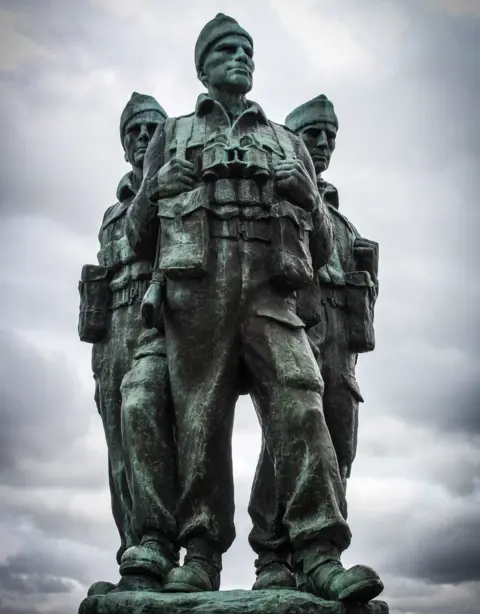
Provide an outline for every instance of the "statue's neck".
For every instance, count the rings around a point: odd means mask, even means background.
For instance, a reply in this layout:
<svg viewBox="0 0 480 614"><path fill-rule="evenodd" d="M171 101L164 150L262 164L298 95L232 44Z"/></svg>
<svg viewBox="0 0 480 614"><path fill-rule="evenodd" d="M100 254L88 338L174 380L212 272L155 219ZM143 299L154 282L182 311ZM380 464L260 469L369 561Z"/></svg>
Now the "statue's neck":
<svg viewBox="0 0 480 614"><path fill-rule="evenodd" d="M131 180L132 186L137 192L140 187L141 183L142 183L143 173L142 169L137 168L132 166L132 173Z"/></svg>
<svg viewBox="0 0 480 614"><path fill-rule="evenodd" d="M221 91L210 87L208 92L210 97L220 103L233 121L242 114L247 108L248 104L245 96L236 92Z"/></svg>

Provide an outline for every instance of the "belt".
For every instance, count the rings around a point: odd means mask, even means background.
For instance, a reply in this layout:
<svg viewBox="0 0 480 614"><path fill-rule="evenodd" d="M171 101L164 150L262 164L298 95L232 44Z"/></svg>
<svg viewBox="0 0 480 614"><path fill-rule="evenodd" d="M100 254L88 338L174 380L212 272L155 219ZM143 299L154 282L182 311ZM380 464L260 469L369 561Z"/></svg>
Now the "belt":
<svg viewBox="0 0 480 614"><path fill-rule="evenodd" d="M211 219L209 227L211 237L220 238L240 238L246 240L256 240L269 243L271 239L270 225L268 220L243 220L236 217L228 220Z"/></svg>
<svg viewBox="0 0 480 614"><path fill-rule="evenodd" d="M112 293L110 309L113 310L126 305L130 305L136 303L141 303L150 283L150 280L134 280L128 284L125 288Z"/></svg>

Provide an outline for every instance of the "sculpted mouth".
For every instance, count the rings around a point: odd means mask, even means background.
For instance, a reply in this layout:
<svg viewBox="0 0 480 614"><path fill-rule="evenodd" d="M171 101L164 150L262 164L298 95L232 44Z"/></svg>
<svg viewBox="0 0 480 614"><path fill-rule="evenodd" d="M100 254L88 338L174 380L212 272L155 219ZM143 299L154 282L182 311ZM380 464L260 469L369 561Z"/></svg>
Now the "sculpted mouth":
<svg viewBox="0 0 480 614"><path fill-rule="evenodd" d="M236 67L232 67L231 70L241 72L247 75L250 75L250 71L246 68L241 66L234 66Z"/></svg>

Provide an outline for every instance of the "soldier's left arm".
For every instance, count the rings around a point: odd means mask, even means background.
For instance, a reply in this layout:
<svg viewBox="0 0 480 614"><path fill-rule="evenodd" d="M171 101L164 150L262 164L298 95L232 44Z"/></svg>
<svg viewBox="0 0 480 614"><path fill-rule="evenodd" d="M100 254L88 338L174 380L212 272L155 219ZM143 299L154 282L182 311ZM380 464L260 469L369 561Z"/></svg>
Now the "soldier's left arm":
<svg viewBox="0 0 480 614"><path fill-rule="evenodd" d="M313 230L311 235L310 248L314 269L318 270L327 263L334 249L335 235L335 229L334 224L331 219L327 207L316 187L316 192L315 205L311 213L313 225ZM302 162L310 178L315 186L317 186L317 181L313 162L307 149L302 139L298 137L297 142L297 156Z"/></svg>

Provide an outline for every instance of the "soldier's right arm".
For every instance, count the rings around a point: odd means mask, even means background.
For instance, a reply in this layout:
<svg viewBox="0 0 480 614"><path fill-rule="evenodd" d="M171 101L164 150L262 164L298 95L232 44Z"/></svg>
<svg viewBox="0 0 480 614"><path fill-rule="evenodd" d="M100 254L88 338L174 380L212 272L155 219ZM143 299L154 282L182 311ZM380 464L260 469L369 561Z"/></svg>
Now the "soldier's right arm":
<svg viewBox="0 0 480 614"><path fill-rule="evenodd" d="M125 227L125 232L128 243L136 254L142 251L152 240L156 241L158 230L156 205L149 199L150 183L158 171L163 166L165 142L165 122L158 125L146 151L144 162L144 175L140 189L130 205L126 214Z"/></svg>
<svg viewBox="0 0 480 614"><path fill-rule="evenodd" d="M312 211L313 230L310 245L310 249L314 268L318 270L327 263L334 249L335 237L335 227L328 212L328 209L317 189L317 198L316 205ZM297 142L297 155L302 161L312 181L316 184L316 176L314 166L309 153L302 139L298 137Z"/></svg>

